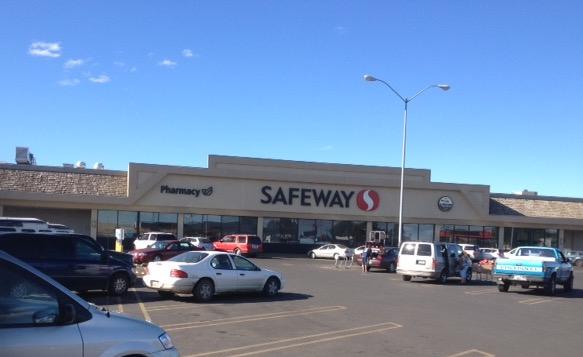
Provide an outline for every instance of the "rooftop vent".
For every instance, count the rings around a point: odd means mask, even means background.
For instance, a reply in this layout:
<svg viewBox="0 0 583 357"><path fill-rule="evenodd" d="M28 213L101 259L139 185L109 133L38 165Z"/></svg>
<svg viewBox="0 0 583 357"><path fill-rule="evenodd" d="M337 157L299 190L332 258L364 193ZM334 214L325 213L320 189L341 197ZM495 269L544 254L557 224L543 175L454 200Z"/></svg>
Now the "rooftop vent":
<svg viewBox="0 0 583 357"><path fill-rule="evenodd" d="M74 168L74 165L70 163L64 163L61 165L65 168Z"/></svg>
<svg viewBox="0 0 583 357"><path fill-rule="evenodd" d="M36 161L33 154L30 151L28 147L16 147L16 151L15 158L16 163L22 165L36 165Z"/></svg>
<svg viewBox="0 0 583 357"><path fill-rule="evenodd" d="M83 161L77 161L75 165L74 166L75 168L80 169L85 169L86 167L86 163Z"/></svg>
<svg viewBox="0 0 583 357"><path fill-rule="evenodd" d="M104 170L104 164L100 162L96 162L93 166L93 169L100 170Z"/></svg>
<svg viewBox="0 0 583 357"><path fill-rule="evenodd" d="M530 191L526 189L523 190L519 192L514 192L514 194L525 196L538 196L538 192L536 191Z"/></svg>

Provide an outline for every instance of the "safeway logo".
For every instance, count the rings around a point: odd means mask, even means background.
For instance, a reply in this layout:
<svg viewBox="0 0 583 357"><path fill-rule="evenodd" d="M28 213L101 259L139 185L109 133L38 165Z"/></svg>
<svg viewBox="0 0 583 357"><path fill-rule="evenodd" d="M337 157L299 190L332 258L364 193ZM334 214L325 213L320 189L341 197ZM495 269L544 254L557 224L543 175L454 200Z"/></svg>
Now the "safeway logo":
<svg viewBox="0 0 583 357"><path fill-rule="evenodd" d="M361 190L357 195L356 203L359 208L364 211L369 212L377 209L379 205L380 201L379 196L377 192L373 190Z"/></svg>

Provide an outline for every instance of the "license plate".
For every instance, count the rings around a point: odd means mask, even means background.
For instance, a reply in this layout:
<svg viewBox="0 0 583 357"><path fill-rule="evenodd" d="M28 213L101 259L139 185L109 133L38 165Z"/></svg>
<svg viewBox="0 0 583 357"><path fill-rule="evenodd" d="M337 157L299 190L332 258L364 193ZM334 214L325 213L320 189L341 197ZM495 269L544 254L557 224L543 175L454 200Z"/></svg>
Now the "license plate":
<svg viewBox="0 0 583 357"><path fill-rule="evenodd" d="M522 281L526 281L527 280L526 276L522 275L514 275L514 280Z"/></svg>
<svg viewBox="0 0 583 357"><path fill-rule="evenodd" d="M426 263L426 261L424 260L417 260L416 263L418 265L425 265Z"/></svg>
<svg viewBox="0 0 583 357"><path fill-rule="evenodd" d="M159 281L151 280L150 283L152 287L156 288L160 286L160 282Z"/></svg>

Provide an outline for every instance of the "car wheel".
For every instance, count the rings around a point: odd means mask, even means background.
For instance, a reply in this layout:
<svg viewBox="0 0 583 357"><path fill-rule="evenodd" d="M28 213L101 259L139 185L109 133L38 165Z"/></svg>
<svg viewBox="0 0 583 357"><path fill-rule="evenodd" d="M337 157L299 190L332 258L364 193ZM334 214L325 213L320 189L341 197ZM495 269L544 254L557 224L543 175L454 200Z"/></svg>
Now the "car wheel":
<svg viewBox="0 0 583 357"><path fill-rule="evenodd" d="M280 283L278 279L274 277L270 277L265 284L263 291L264 295L269 296L274 296L278 294L280 287Z"/></svg>
<svg viewBox="0 0 583 357"><path fill-rule="evenodd" d="M468 269L466 273L466 279L465 277L466 283L468 283L472 281L472 277L473 273L472 274L472 269Z"/></svg>
<svg viewBox="0 0 583 357"><path fill-rule="evenodd" d="M507 292L509 291L510 283L508 282L503 282L503 284L500 284L496 287L498 287L499 292Z"/></svg>
<svg viewBox="0 0 583 357"><path fill-rule="evenodd" d="M158 290L158 293L161 298L172 298L174 295L174 293L170 291L168 291Z"/></svg>
<svg viewBox="0 0 583 357"><path fill-rule="evenodd" d="M395 273L396 271L396 266L394 262L393 262L391 263L390 263L387 269L388 272L391 273Z"/></svg>
<svg viewBox="0 0 583 357"><path fill-rule="evenodd" d="M572 273L571 274L567 281L564 283L563 288L565 292L570 292L574 289L573 288L574 277Z"/></svg>
<svg viewBox="0 0 583 357"><path fill-rule="evenodd" d="M162 257L159 255L157 255L152 259L157 262L162 260Z"/></svg>
<svg viewBox="0 0 583 357"><path fill-rule="evenodd" d="M209 279L201 279L195 286L193 292L195 299L201 302L206 302L211 300L214 295L214 286L213 282Z"/></svg>
<svg viewBox="0 0 583 357"><path fill-rule="evenodd" d="M122 295L126 293L129 287L129 278L124 274L116 274L111 278L108 289L109 295L118 296Z"/></svg>
<svg viewBox="0 0 583 357"><path fill-rule="evenodd" d="M337 253L336 252L333 256L333 258L334 260L338 260L339 254Z"/></svg>
<svg viewBox="0 0 583 357"><path fill-rule="evenodd" d="M544 290L547 295L551 295L552 296L556 295L556 276L553 274L550 279L544 286Z"/></svg>
<svg viewBox="0 0 583 357"><path fill-rule="evenodd" d="M410 281L412 280L412 276L408 275L403 275L402 277L403 281Z"/></svg>
<svg viewBox="0 0 583 357"><path fill-rule="evenodd" d="M316 259L316 254L314 252L310 252L310 254L309 255L311 259Z"/></svg>
<svg viewBox="0 0 583 357"><path fill-rule="evenodd" d="M446 284L448 280L448 274L447 270L443 269L441 273L439 278L439 282L442 284Z"/></svg>

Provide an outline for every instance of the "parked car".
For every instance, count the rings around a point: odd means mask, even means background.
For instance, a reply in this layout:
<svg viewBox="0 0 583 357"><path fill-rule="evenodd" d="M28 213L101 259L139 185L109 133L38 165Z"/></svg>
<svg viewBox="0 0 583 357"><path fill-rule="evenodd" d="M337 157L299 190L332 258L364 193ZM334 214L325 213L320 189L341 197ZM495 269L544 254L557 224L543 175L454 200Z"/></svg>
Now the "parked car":
<svg viewBox="0 0 583 357"><path fill-rule="evenodd" d="M457 244L462 247L462 249L468 253L472 260L473 261L478 261L482 259L480 254L480 250L479 246L471 244Z"/></svg>
<svg viewBox="0 0 583 357"><path fill-rule="evenodd" d="M480 255L481 259L489 259L489 260L493 259L497 259L499 256L499 250L496 248L480 248Z"/></svg>
<svg viewBox="0 0 583 357"><path fill-rule="evenodd" d="M174 241L158 241L147 248L134 250L128 253L132 254L134 264L145 264L151 261L157 261L166 260L186 251L196 251L204 249L195 246L188 242Z"/></svg>
<svg viewBox="0 0 583 357"><path fill-rule="evenodd" d="M263 252L263 245L260 237L255 235L245 234L234 234L230 235L227 235L218 241L214 242L213 245L215 250L232 253L239 255L243 254L256 256L258 254Z"/></svg>
<svg viewBox="0 0 583 357"><path fill-rule="evenodd" d="M510 258L503 258L497 259L494 267L493 276L497 281L499 292L508 292L510 285L520 285L524 288L528 288L531 286L543 287L545 292L550 295L556 295L556 285L559 284L563 285L564 291L569 293L573 288L574 277L572 263L564 256L561 251L555 248L525 246L516 248L514 255Z"/></svg>
<svg viewBox="0 0 583 357"><path fill-rule="evenodd" d="M85 301L54 280L36 269L0 250L0 270L2 274L0 290L0 354L4 356L88 357L99 356L147 356L170 357L179 355L170 337L164 330L154 324L100 308Z"/></svg>
<svg viewBox="0 0 583 357"><path fill-rule="evenodd" d="M583 267L583 251L569 251L564 255L571 261L573 265L579 267Z"/></svg>
<svg viewBox="0 0 583 357"><path fill-rule="evenodd" d="M185 237L180 240L181 241L185 241L190 243L197 247L202 248L205 250L214 250L214 246L210 239L205 237Z"/></svg>
<svg viewBox="0 0 583 357"><path fill-rule="evenodd" d="M346 253L346 249L350 249L342 244L327 244L309 251L308 256L313 259L320 258L330 258L337 259L337 257L345 257Z"/></svg>
<svg viewBox="0 0 583 357"><path fill-rule="evenodd" d="M148 232L140 235L135 239L134 243L134 249L141 249L146 248L158 241L171 241L178 240L174 234L165 232Z"/></svg>
<svg viewBox="0 0 583 357"><path fill-rule="evenodd" d="M403 280L409 281L414 277L437 279L442 283L446 283L449 277L458 277L459 273L456 267L458 258L462 253L462 247L457 244L451 243L436 243L414 241L402 243L398 256L397 273L402 275ZM466 281L471 281L472 275L472 269L467 269Z"/></svg>
<svg viewBox="0 0 583 357"><path fill-rule="evenodd" d="M121 295L126 293L128 289L135 281L136 277L133 271L133 264L125 259L118 258L124 253L111 254L111 252L105 251L90 237L76 234L48 234L12 233L0 235L0 249L30 264L53 278L71 290L81 291L92 290L106 290L112 295Z"/></svg>
<svg viewBox="0 0 583 357"><path fill-rule="evenodd" d="M353 250L355 256L360 255L364 252L365 248L366 248L365 245L360 245L362 246L358 246L358 247L353 249Z"/></svg>
<svg viewBox="0 0 583 357"><path fill-rule="evenodd" d="M369 269L382 269L388 271L386 272L395 273L396 271L398 252L398 248L387 248L382 252L373 253L371 259L369 259ZM358 255L355 254L355 259L358 265L362 267L362 252Z"/></svg>
<svg viewBox="0 0 583 357"><path fill-rule="evenodd" d="M275 296L284 286L284 279L281 273L259 267L247 259L241 256L218 251L199 251L197 252L187 252L174 257L167 261L149 263L147 267L147 273L142 279L146 286L157 291L163 296L170 296L176 293L192 293L198 301L208 301L216 294L230 292L240 292L249 291L262 292L268 296Z"/></svg>

